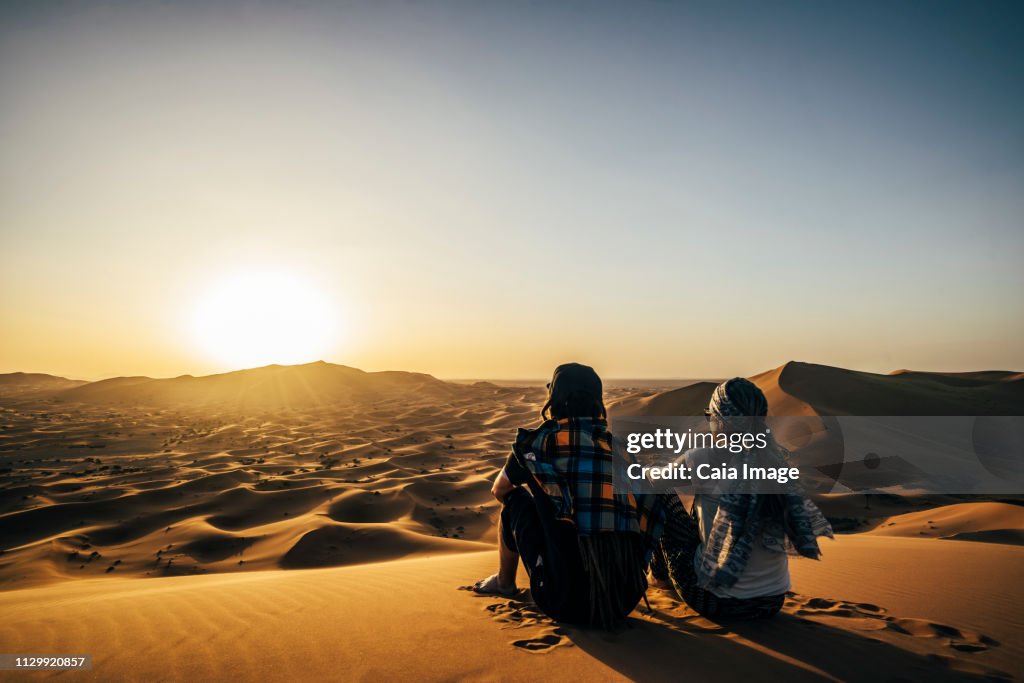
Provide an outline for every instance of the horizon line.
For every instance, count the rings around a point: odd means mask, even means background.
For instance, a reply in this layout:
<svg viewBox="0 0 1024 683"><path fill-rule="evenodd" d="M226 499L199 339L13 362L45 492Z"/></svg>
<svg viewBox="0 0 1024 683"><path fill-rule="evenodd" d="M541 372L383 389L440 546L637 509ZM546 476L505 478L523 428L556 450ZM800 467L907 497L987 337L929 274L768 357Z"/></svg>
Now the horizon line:
<svg viewBox="0 0 1024 683"><path fill-rule="evenodd" d="M303 363L270 363L263 365L210 372L203 374L182 373L165 376L156 376L133 374L98 376L94 378L73 377L43 371L15 370L0 372L0 376L20 374L33 375L44 375L67 380L90 383L126 377L143 377L154 380L174 379L184 377L204 377L221 375L273 367L297 367L320 364L345 367L367 373L390 372L406 372L416 374L425 374L442 381L455 383L484 381L495 382L547 382L550 376L532 376L458 377L438 375L426 371L397 369L367 370L353 366L321 359ZM812 365L818 365L871 374L888 375L904 372L917 372L937 374L964 374L984 372L1001 372L1012 374L1024 372L1012 369L985 368L970 370L915 370L905 367L897 368L883 372L850 368L839 365L790 359L778 365L753 373L752 376L780 368L793 363L802 363ZM604 377L605 382L639 381L680 382L722 381L724 376L685 377L681 376L639 376L617 375Z"/></svg>

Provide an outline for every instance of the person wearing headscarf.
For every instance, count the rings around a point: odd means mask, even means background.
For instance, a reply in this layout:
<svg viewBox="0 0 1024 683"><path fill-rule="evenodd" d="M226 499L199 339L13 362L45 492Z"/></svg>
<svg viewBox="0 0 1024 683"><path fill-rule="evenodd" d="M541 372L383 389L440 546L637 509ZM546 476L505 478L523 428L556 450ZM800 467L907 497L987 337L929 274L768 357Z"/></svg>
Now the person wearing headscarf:
<svg viewBox="0 0 1024 683"><path fill-rule="evenodd" d="M752 482L742 480L718 493L700 493L695 496L691 515L687 514L678 496L670 495L664 534L651 571L657 580L669 580L682 599L699 614L714 618L755 618L772 616L781 609L790 586L789 555L820 559L819 537L833 535L829 522L795 482L780 486L773 493L757 492ZM706 412L712 432L717 434L733 432L764 433L768 406L764 393L748 379L734 378L716 386ZM729 460L729 465L786 466L788 454L769 436L764 447L754 447L733 455L702 448L686 453L681 460L693 468L704 462Z"/></svg>
<svg viewBox="0 0 1024 683"><path fill-rule="evenodd" d="M535 429L519 429L509 458L493 484L492 494L502 503L499 531L499 572L474 585L476 593L511 595L516 592L515 579L520 558L529 577L532 599L545 614L565 622L609 626L632 611L647 591L646 570L662 527L664 496L629 491L617 492L613 486L613 475L620 462L608 427L601 380L592 368L574 362L558 366L548 387L549 394L541 413L543 423Z"/></svg>

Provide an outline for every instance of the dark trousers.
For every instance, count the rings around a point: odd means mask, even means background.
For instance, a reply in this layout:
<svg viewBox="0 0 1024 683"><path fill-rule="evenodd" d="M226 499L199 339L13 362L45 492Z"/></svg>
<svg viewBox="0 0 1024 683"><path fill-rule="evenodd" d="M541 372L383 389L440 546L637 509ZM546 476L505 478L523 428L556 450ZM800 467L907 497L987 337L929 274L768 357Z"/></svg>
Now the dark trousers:
<svg viewBox="0 0 1024 683"><path fill-rule="evenodd" d="M530 580L531 597L539 609L552 618L569 623L587 623L591 617L589 577L584 569L575 527L566 521L551 520L546 532L531 494L521 488L516 488L506 496L500 515L502 540L506 547L518 553Z"/></svg>
<svg viewBox="0 0 1024 683"><path fill-rule="evenodd" d="M618 620L629 614L640 601L647 587L642 552L637 534L621 535L612 531L581 539L574 524L555 518L553 513L542 517L542 506L524 489L515 489L505 499L500 518L502 541L510 549L518 553L529 576L533 601L548 616L567 623L610 627ZM635 565L622 560L627 555L635 558ZM619 562L608 562L609 557Z"/></svg>
<svg viewBox="0 0 1024 683"><path fill-rule="evenodd" d="M695 611L708 618L734 619L751 619L771 617L781 609L785 599L785 594L747 598L723 598L698 585L694 562L694 557L702 541L697 520L687 512L677 496L671 494L664 534L654 554L651 565L652 576L660 580L669 580L678 595Z"/></svg>

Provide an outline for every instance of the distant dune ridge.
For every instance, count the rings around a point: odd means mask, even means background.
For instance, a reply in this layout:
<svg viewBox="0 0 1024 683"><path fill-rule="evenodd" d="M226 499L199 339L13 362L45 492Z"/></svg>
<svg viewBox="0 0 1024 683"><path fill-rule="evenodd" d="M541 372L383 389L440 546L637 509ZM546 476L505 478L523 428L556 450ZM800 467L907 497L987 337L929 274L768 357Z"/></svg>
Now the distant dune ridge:
<svg viewBox="0 0 1024 683"><path fill-rule="evenodd" d="M399 371L367 372L351 367L320 361L296 366L275 365L199 377L184 375L176 378L120 377L90 382L37 373L0 373L0 397L45 396L71 401L165 405L182 403L304 407L378 397L393 397L405 391L427 392L433 395L455 395L466 388L495 389L499 386L485 380L465 385L442 381L428 374ZM771 415L1024 415L1024 373L1012 371L986 371L953 373L898 370L886 375L793 361L749 378L767 394ZM717 382L699 381L672 390L639 392L612 403L609 411L619 416L700 415L704 409Z"/></svg>
<svg viewBox="0 0 1024 683"><path fill-rule="evenodd" d="M13 373L0 374L0 397L24 397L51 394L87 384L87 382L80 380L74 380L42 373L33 373L15 372Z"/></svg>
<svg viewBox="0 0 1024 683"><path fill-rule="evenodd" d="M197 377L186 375L174 378L121 377L87 383L53 377L45 381L39 380L35 383L37 396L48 389L52 396L61 400L97 403L118 403L140 405L230 405L238 407L286 407L299 408L371 399L375 397L395 397L404 392L426 392L434 396L451 395L458 391L457 387L426 374L396 371L367 372L346 366L319 362L293 366L272 365L220 374ZM6 396L6 382L1 386Z"/></svg>
<svg viewBox="0 0 1024 683"><path fill-rule="evenodd" d="M841 431L826 427L827 418L841 416L955 416L1024 415L1024 381L1019 373L1008 371L987 371L963 373L938 373L901 370L885 375L799 362L790 362L777 368L752 376L751 380L763 390L768 400L770 415L806 418L775 423L775 438L791 452L793 462L804 468L805 482L819 491L831 490L836 484L855 490L900 486L904 492L914 491L914 484L930 474L896 453L884 453L879 466L869 468L851 461L839 436ZM668 391L629 396L608 407L612 418L702 415L716 385L711 382L699 382L692 385ZM985 464L994 473L1001 467L1015 468L1016 464L991 457ZM900 435L887 435L893 445L899 443ZM916 448L913 437L908 437L907 448Z"/></svg>
<svg viewBox="0 0 1024 683"><path fill-rule="evenodd" d="M782 366L750 377L767 395L770 415L787 416L909 415L932 416L959 415L1024 415L1024 374L1010 371L987 371L968 373L938 373L901 370L885 375L792 361ZM621 416L702 415L715 385L707 381L685 387L641 397L629 397L610 406L610 413Z"/></svg>
<svg viewBox="0 0 1024 683"><path fill-rule="evenodd" d="M955 504L892 516L869 533L887 536L924 537L1024 545L1024 506L997 502Z"/></svg>
<svg viewBox="0 0 1024 683"><path fill-rule="evenodd" d="M717 384L713 382L701 381L684 387L645 395L630 397L608 406L610 414L620 417L653 416L683 416L702 415L707 406L712 393Z"/></svg>

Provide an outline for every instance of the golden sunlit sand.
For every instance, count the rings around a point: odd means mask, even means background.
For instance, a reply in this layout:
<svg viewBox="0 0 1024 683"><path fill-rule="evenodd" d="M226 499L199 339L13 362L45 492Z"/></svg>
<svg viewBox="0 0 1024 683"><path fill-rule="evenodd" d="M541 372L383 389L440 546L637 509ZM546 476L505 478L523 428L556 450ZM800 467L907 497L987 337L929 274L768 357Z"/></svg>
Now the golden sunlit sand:
<svg viewBox="0 0 1024 683"><path fill-rule="evenodd" d="M545 390L485 383L454 384L411 372L370 373L325 363L271 366L221 375L158 380L136 377L84 383L38 375L2 376L0 451L3 473L0 509L0 608L5 616L0 652L91 653L94 669L76 676L94 680L250 677L290 679L375 676L525 680L569 670L594 680L732 679L775 676L797 680L873 680L879 670L892 680L1010 679L1024 662L1023 518L1018 502L947 496L880 496L868 505L860 494L831 494L818 499L827 514L867 533L847 534L823 545L824 560L793 563L794 592L780 617L764 624L717 625L698 617L666 591L649 590L652 612L643 605L613 634L555 625L534 610L526 599L485 598L458 589L493 571L496 504L489 495L490 481L505 458L515 427L534 423ZM971 398L990 395L1019 411L1021 378L1008 375L951 379L922 373L879 376L803 364L790 364L754 378L779 408L808 415L840 408L852 415L909 392L935 415L959 409ZM703 409L711 383L666 390L635 383L610 383L606 398L614 414L687 414ZM845 382L839 395L821 390L838 376Z"/></svg>
<svg viewBox="0 0 1024 683"><path fill-rule="evenodd" d="M278 680L386 677L423 679L536 680L567 670L586 680L678 680L684 671L694 679L872 680L881 670L892 680L995 680L1017 670L1022 656L1020 592L992 601L992 585L1011 586L1024 559L1024 549L977 544L845 537L827 547L826 562L794 564L795 593L773 622L719 626L695 615L664 591L649 590L653 613L641 607L620 630L612 634L551 624L522 600L489 598L455 590L457 585L491 570L494 553L476 553L298 572L267 571L143 581L109 578L0 593L6 627L0 644L6 651L89 652L96 658L86 680L256 678ZM919 577L912 587L893 585L892 574L912 571ZM988 566L971 561L977 551Z"/></svg>

